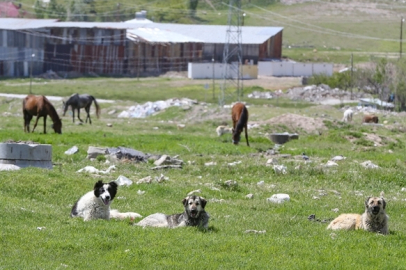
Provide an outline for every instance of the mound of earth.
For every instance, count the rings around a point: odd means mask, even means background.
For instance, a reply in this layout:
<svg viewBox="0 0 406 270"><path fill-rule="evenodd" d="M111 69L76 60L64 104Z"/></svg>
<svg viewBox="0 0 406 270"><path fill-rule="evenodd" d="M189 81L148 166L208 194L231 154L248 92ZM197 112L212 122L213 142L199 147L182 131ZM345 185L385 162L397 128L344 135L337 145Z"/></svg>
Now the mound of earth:
<svg viewBox="0 0 406 270"><path fill-rule="evenodd" d="M286 126L290 132L295 132L299 134L304 132L308 134L320 134L323 130L327 130L327 129L323 122L323 119L318 118L314 118L293 114L287 113L289 114L284 114L270 119L264 122L264 124L275 125L279 125Z"/></svg>

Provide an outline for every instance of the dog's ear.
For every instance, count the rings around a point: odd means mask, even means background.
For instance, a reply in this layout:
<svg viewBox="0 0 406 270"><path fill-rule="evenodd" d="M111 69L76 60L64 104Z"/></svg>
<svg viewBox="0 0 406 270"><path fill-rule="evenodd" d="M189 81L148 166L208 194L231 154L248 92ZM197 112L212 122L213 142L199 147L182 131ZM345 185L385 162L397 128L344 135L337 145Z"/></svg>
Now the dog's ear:
<svg viewBox="0 0 406 270"><path fill-rule="evenodd" d="M95 183L94 189L97 189L103 186L103 183L100 179L99 181Z"/></svg>
<svg viewBox="0 0 406 270"><path fill-rule="evenodd" d="M368 207L368 204L371 197L368 197L365 202L365 207Z"/></svg>
<svg viewBox="0 0 406 270"><path fill-rule="evenodd" d="M182 201L182 203L186 208L189 197L184 198Z"/></svg>
<svg viewBox="0 0 406 270"><path fill-rule="evenodd" d="M386 207L386 202L383 197L381 197L383 205L383 209L387 208Z"/></svg>
<svg viewBox="0 0 406 270"><path fill-rule="evenodd" d="M118 184L114 181L111 181L109 184L111 187L117 189L118 188Z"/></svg>
<svg viewBox="0 0 406 270"><path fill-rule="evenodd" d="M200 196L200 200L201 202L202 208L206 208L205 207L207 203L207 200L205 198L201 197Z"/></svg>

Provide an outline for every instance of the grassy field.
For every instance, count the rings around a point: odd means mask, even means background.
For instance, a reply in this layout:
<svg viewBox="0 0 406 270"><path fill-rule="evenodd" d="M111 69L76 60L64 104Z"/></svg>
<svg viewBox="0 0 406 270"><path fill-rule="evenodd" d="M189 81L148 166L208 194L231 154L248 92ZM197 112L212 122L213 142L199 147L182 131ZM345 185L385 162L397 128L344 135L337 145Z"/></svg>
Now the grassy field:
<svg viewBox="0 0 406 270"><path fill-rule="evenodd" d="M180 88L178 80L158 79L135 80L103 78L53 81L33 84L33 93L68 97L72 92L89 92L99 98L120 100L113 104L102 104L102 116L97 120L92 106L93 125L74 125L69 114L62 118L63 134L42 134L42 119L35 133L24 134L20 99L0 98L0 141L31 141L52 145L54 168L50 170L30 167L17 171L1 171L0 238L1 244L0 269L263 269L403 269L406 262L404 243L406 239L406 226L403 222L406 193L401 189L406 186L405 130L406 122L401 114L380 115L380 119L388 121L384 126L360 126L360 115L356 115L354 124L341 124L342 111L336 108L286 100L244 100L249 103L250 123L261 123L275 117L288 113L311 117L323 117L326 129L316 135L283 125L264 124L249 130L251 148L244 145L234 146L229 135L217 137L214 129L225 120L230 124L229 109L221 109L214 103L196 105L188 111L175 107L145 119L117 119L117 114L135 103L177 97L188 97L202 101L205 95L186 84ZM201 189L200 195L209 200L205 210L210 214L209 230L201 231L195 228L161 229L132 227L130 221L102 220L87 222L69 217L71 208L77 199L92 188L96 180L113 181L122 175L135 182L130 187L119 187L118 196L112 205L116 210L137 212L144 216L158 212L170 214L183 212L182 200L189 191ZM185 163L182 169L154 171L152 162L141 163L121 162L115 164L118 169L107 175L84 174L75 172L88 165L104 170L110 165L99 159L93 162L85 158L89 146L112 147L122 146L157 155L178 155ZM386 236L362 231L326 231L327 223L309 221L307 217L312 213L320 220L328 220L347 212L362 213L366 197L379 195L381 191L385 192L390 233ZM280 154L290 154L291 158L277 157L279 163L287 167L287 174L277 174L266 162L270 157L265 152L275 145L263 134L284 131L300 133L300 138L286 143L280 150ZM27 93L27 80L8 80L0 82L0 92ZM266 199L277 193L288 193L291 200L283 204L270 204ZM139 179L149 176L154 178L163 174L170 180L163 183L135 184ZM336 167L327 168L322 165L335 155L343 155L348 158ZM379 165L380 169L365 169L359 164L367 160ZM80 151L72 157L63 153L75 144ZM381 146L376 146L367 138L370 134L379 136ZM305 163L299 156L304 152L310 157L312 163ZM61 117L62 102L53 102ZM224 183L228 180L235 180L238 185L230 187ZM246 230L267 231L263 234L245 233ZM187 127L177 130L176 123L184 123ZM252 200L244 198L249 193L255 194ZM204 166L211 161L217 162L215 166ZM138 195L138 190L145 191L144 195ZM113 110L118 110L115 114L107 114ZM241 162L234 166L229 163Z"/></svg>

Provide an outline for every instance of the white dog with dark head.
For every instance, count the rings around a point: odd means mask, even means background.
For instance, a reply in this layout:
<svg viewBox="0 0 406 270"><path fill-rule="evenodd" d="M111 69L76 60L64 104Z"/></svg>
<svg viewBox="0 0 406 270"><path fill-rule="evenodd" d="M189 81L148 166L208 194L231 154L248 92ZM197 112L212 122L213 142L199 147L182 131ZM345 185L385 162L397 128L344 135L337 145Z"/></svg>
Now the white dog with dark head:
<svg viewBox="0 0 406 270"><path fill-rule="evenodd" d="M118 185L113 181L109 183L103 183L102 181L98 181L95 185L93 190L88 192L84 195L76 202L72 208L71 213L71 217L82 217L85 221L97 219L103 219L108 220L111 218L122 219L129 218L133 219L143 217L137 213L129 212L125 213L121 213L117 210L110 210L110 205L116 195L117 191Z"/></svg>
<svg viewBox="0 0 406 270"><path fill-rule="evenodd" d="M182 202L184 206L184 212L180 214L166 215L167 214L158 213L148 216L139 222L134 225L146 227L147 226L156 227L163 227L172 228L188 226L195 226L200 227L206 229L208 228L208 222L210 217L204 209L207 202L203 197L194 195L185 197Z"/></svg>

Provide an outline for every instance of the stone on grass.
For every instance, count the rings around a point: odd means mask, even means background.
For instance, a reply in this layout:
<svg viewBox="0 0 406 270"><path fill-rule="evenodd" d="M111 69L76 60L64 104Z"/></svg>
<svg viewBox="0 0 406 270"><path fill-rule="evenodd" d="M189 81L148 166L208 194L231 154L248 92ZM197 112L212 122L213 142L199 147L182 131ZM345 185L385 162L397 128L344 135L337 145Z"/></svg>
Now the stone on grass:
<svg viewBox="0 0 406 270"><path fill-rule="evenodd" d="M369 160L367 161L366 161L360 164L365 168L370 169L380 168L379 167L379 166L373 163Z"/></svg>
<svg viewBox="0 0 406 270"><path fill-rule="evenodd" d="M107 148L101 147L99 147L89 146L87 152L87 159L97 158L97 156L102 155L104 155L103 156L107 154Z"/></svg>
<svg viewBox="0 0 406 270"><path fill-rule="evenodd" d="M72 147L66 151L64 153L68 155L72 155L78 152L79 150L77 146L74 146Z"/></svg>
<svg viewBox="0 0 406 270"><path fill-rule="evenodd" d="M259 231L257 230L247 230L243 233L248 233L261 234L265 234L266 232L266 230Z"/></svg>
<svg viewBox="0 0 406 270"><path fill-rule="evenodd" d="M152 177L150 176L146 176L148 177L145 177L137 181L136 184L147 183L148 183L148 184L152 182Z"/></svg>
<svg viewBox="0 0 406 270"><path fill-rule="evenodd" d="M22 169L20 167L13 164L4 164L0 163L0 171L13 171Z"/></svg>
<svg viewBox="0 0 406 270"><path fill-rule="evenodd" d="M274 194L269 198L267 198L267 200L268 202L280 204L285 202L290 201L290 196L288 194L284 194L280 193L282 194Z"/></svg>
<svg viewBox="0 0 406 270"><path fill-rule="evenodd" d="M248 194L244 197L248 199L253 199L254 196L251 192L250 194Z"/></svg>
<svg viewBox="0 0 406 270"><path fill-rule="evenodd" d="M122 175L121 175L114 181L116 182L118 186L122 186L124 185L129 186L133 184L133 181L132 181L126 177Z"/></svg>
<svg viewBox="0 0 406 270"><path fill-rule="evenodd" d="M286 174L287 172L287 167L283 165L274 165L273 168L276 173Z"/></svg>
<svg viewBox="0 0 406 270"><path fill-rule="evenodd" d="M115 170L116 168L116 166L115 165L111 165L107 170L99 170L92 166L87 166L77 171L79 173L83 172L99 174L97 173L106 174L110 173L111 170Z"/></svg>

